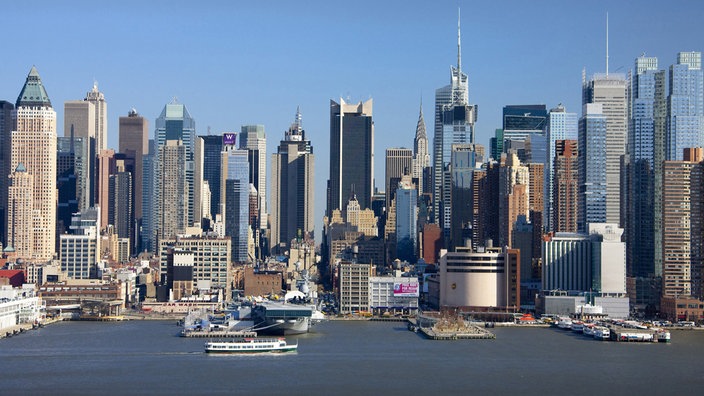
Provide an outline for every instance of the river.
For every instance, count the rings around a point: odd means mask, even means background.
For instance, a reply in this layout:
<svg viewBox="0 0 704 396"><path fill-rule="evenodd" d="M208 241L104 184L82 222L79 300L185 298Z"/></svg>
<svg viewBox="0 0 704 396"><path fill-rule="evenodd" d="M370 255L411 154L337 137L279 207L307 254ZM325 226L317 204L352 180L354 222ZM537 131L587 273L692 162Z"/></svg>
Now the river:
<svg viewBox="0 0 704 396"><path fill-rule="evenodd" d="M601 342L560 330L541 328L495 328L496 340L431 341L407 330L404 322L383 322L329 321L316 326L313 333L287 338L299 344L298 353L281 355L208 355L203 352L204 339L177 338L179 328L171 321L131 321L127 322L62 322L0 341L0 394L59 394L132 394L353 395L383 395L556 394L613 395L697 394L704 388L704 331L673 331L671 344Z"/></svg>

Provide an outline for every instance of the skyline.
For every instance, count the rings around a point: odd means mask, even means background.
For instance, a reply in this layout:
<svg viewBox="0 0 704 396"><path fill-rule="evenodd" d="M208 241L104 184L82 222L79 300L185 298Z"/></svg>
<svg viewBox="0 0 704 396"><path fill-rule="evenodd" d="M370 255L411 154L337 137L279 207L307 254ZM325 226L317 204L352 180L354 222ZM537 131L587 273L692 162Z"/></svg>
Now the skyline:
<svg viewBox="0 0 704 396"><path fill-rule="evenodd" d="M609 12L609 72L626 74L641 53L658 57L660 70L674 63L678 51L702 51L703 28L697 18L704 5L679 0L664 10L655 1L640 2L637 11L628 5L599 1L589 7L550 1L537 6L520 2L448 2L358 2L359 10L350 18L339 5L316 1L312 9L284 2L260 4L232 4L218 1L196 6L183 2L165 2L106 4L95 10L90 2L78 1L67 5L41 2L29 4L11 4L4 7L0 22L7 32L21 33L22 40L5 39L7 59L0 74L0 99L14 103L30 68L36 65L57 113L58 136L63 136L63 103L84 98L96 80L108 103L108 147L117 149L118 119L133 107L150 122L150 135L153 139L155 121L164 106L177 96L195 118L197 135L218 134L252 124L266 125L268 161L300 108L307 136L316 152L315 220L319 237L329 165L329 101L341 98L355 102L374 99L375 145L375 186L383 190L385 149L392 147L412 148L421 97L428 131L434 130L432 118L435 90L449 83L449 66L456 64L457 6L462 9L462 70L469 75L469 103L479 105L475 141L486 146L495 129L500 128L502 107L511 104L545 104L548 109L563 103L569 112L581 113L581 75L584 67L587 77L606 70L606 13ZM31 26L24 22L31 11ZM652 23L657 16L664 23ZM36 13L36 6L47 12Z"/></svg>

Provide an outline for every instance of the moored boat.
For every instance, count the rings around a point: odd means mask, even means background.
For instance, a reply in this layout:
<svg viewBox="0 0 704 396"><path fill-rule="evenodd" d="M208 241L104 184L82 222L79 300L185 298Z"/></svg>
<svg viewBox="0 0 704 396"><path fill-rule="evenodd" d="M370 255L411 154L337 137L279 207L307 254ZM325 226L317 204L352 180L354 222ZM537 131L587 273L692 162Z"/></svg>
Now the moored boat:
<svg viewBox="0 0 704 396"><path fill-rule="evenodd" d="M665 330L659 329L656 333L657 342L662 342L666 343L670 342L671 336L670 332Z"/></svg>
<svg viewBox="0 0 704 396"><path fill-rule="evenodd" d="M571 329L572 323L571 319L561 317L557 323L557 326L558 328L567 330Z"/></svg>
<svg viewBox="0 0 704 396"><path fill-rule="evenodd" d="M610 329L605 327L600 326L596 326L594 330L594 335L593 335L596 340L609 340L611 335Z"/></svg>
<svg viewBox="0 0 704 396"><path fill-rule="evenodd" d="M259 353L268 352L275 353L292 352L297 350L298 344L288 344L284 337L278 338L247 338L230 341L207 342L205 345L205 353Z"/></svg>

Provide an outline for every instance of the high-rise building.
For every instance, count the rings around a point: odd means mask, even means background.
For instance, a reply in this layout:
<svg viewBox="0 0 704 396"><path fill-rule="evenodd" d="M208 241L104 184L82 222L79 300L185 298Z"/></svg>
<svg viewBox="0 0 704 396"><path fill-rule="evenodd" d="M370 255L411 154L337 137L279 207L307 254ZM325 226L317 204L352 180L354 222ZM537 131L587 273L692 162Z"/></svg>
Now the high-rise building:
<svg viewBox="0 0 704 396"><path fill-rule="evenodd" d="M665 72L658 70L657 58L641 56L635 59L635 75L631 75L629 90L629 124L627 148L623 161L622 191L625 235L626 239L628 276L635 278L650 278L661 273L655 267L655 211L655 175L661 173L664 149L665 89ZM653 298L643 298L637 297L633 302L644 302ZM635 295L635 291L630 292Z"/></svg>
<svg viewBox="0 0 704 396"><path fill-rule="evenodd" d="M12 113L14 128L11 139L11 169L17 169L21 163L33 180L33 202L31 206L19 206L14 202L8 202L8 208L16 213L8 215L8 233L12 234L23 228L30 230L31 248L21 251L16 249L17 257L36 260L50 260L55 253L57 195L56 186L56 162L57 154L56 115L36 68L32 67L16 103L15 109ZM19 222L29 217L18 212L31 211L31 223ZM8 246L16 246L17 240L13 238L8 238Z"/></svg>
<svg viewBox="0 0 704 396"><path fill-rule="evenodd" d="M129 111L127 117L123 116L119 118L119 152L134 159L135 164L132 176L134 211L134 216L138 227L141 223L142 215L143 176L144 172L143 159L143 155L148 154L149 128L149 124L147 119L142 116L134 108ZM133 229L136 226L132 225Z"/></svg>
<svg viewBox="0 0 704 396"><path fill-rule="evenodd" d="M186 229L189 225L188 202L190 187L188 183L186 170L187 162L187 147L179 140L166 140L165 145L159 147L158 163L155 194L157 198L155 208L157 223L157 232L158 240L173 238L180 234L184 234Z"/></svg>
<svg viewBox="0 0 704 396"><path fill-rule="evenodd" d="M452 209L450 200L451 180L447 167L451 164L452 144L474 144L474 127L477 111L476 105L469 105L468 86L468 77L461 69L461 57L460 26L458 17L457 56L457 66L450 69L451 75L450 84L436 90L435 101L435 124L433 168L434 186L433 195L433 219L443 230L446 240L450 235Z"/></svg>
<svg viewBox="0 0 704 396"><path fill-rule="evenodd" d="M64 138L71 139L80 138L86 144L85 151L86 155L83 160L85 163L83 174L81 178L77 180L79 190L83 192L79 198L79 210L83 210L87 209L95 204L97 199L96 178L96 158L100 151L97 147L96 142L96 136L95 107L94 103L82 100L75 100L64 102Z"/></svg>
<svg viewBox="0 0 704 396"><path fill-rule="evenodd" d="M525 163L532 162L543 162L546 155L546 150L545 131L548 113L545 105L508 105L503 107L503 126L502 130L503 146L503 152L507 152L508 148L516 151L520 160ZM532 152L528 152L526 145L530 142Z"/></svg>
<svg viewBox="0 0 704 396"><path fill-rule="evenodd" d="M426 126L423 115L422 104L421 100L419 116L414 141L412 176L418 180L418 190L419 195L426 194L432 194L432 175L431 160L429 150L429 145L426 130Z"/></svg>
<svg viewBox="0 0 704 396"><path fill-rule="evenodd" d="M499 171L499 184L498 221L499 225L498 242L498 246L507 246L512 247L513 228L519 216L529 219L530 199L530 174L528 166L521 163L517 154L512 150L508 154L502 155Z"/></svg>
<svg viewBox="0 0 704 396"><path fill-rule="evenodd" d="M606 136L608 128L607 118L602 111L602 103L590 103L585 105L585 113L581 118L579 123L578 158L579 180L578 215L577 221L578 231L585 233L589 222L604 223L608 217L607 212L607 140Z"/></svg>
<svg viewBox="0 0 704 396"><path fill-rule="evenodd" d="M253 227L254 231L266 230L268 218L267 212L266 165L267 160L266 149L266 135L264 125L244 125L241 129L239 144L239 148L248 150L250 159L249 162L249 182L254 185L258 196L258 204L259 212L255 215L258 222L257 227Z"/></svg>
<svg viewBox="0 0 704 396"><path fill-rule="evenodd" d="M224 208L225 235L231 238L232 262L243 263L250 261L248 254L249 228L249 190L250 192L248 150L237 150L234 146L226 145L222 153L222 160L221 200L221 208Z"/></svg>
<svg viewBox="0 0 704 396"><path fill-rule="evenodd" d="M693 244L701 243L701 235L697 236L701 229L693 229L692 225L697 223L701 228L701 220L692 221L692 201L696 201L695 206L701 207L701 191L701 186L692 185L693 174L702 172L704 157L704 149L700 148L683 149L683 161L664 161L663 166L662 206L663 236L663 276L662 297L694 296L698 291L692 287L701 281L692 277L701 274L702 262L693 262L692 251L693 240L700 239ZM699 249L695 245L695 252ZM700 175L698 181L702 180Z"/></svg>
<svg viewBox="0 0 704 396"><path fill-rule="evenodd" d="M372 99L356 104L348 104L341 98L339 104L331 99L330 106L330 177L328 183L328 198L326 214L330 218L334 209L343 209L346 202L352 195L356 195L362 209L370 208L374 182L373 176L374 146L374 124L372 118L373 103Z"/></svg>
<svg viewBox="0 0 704 396"><path fill-rule="evenodd" d="M96 185L96 197L97 205L101 208L100 217L98 225L100 233L109 225L108 210L110 201L109 194L109 183L110 175L115 174L115 152L111 149L107 149L99 151L97 158Z"/></svg>
<svg viewBox="0 0 704 396"><path fill-rule="evenodd" d="M14 107L12 103L2 100L0 103L0 225L3 225L0 229L0 240L4 245L7 241L7 229L5 226L7 223L7 205L8 201L7 197L9 181L8 177L12 171L10 167L11 152L10 151L11 145L12 117L12 111Z"/></svg>
<svg viewBox="0 0 704 396"><path fill-rule="evenodd" d="M417 202L418 192L412 180L411 175L404 175L398 184L395 194L396 221L395 222L396 247L396 257L401 260L411 263L415 263L417 256L418 239L417 220Z"/></svg>
<svg viewBox="0 0 704 396"><path fill-rule="evenodd" d="M704 77L701 65L701 52L679 52L677 58L677 64L670 66L669 73L669 94L667 100L667 111L666 160L682 161L682 151L686 148L704 146Z"/></svg>
<svg viewBox="0 0 704 396"><path fill-rule="evenodd" d="M94 114L93 118L95 125L94 129L95 135L96 152L107 149L108 141L107 102L105 101L104 94L98 90L97 82L95 82L91 90L86 95L85 101L93 104L93 108Z"/></svg>
<svg viewBox="0 0 704 396"><path fill-rule="evenodd" d="M164 107L161 114L156 120L155 140L157 153L167 140L181 140L186 152L185 172L188 189L188 196L187 203L188 207L187 216L187 222L189 226L194 222L195 217L195 213L200 213L199 207L200 201L195 199L194 176L194 172L195 168L194 163L195 141L196 137L195 122L184 105L174 101Z"/></svg>
<svg viewBox="0 0 704 396"><path fill-rule="evenodd" d="M550 223L552 227L551 231L558 232L577 233L577 228L579 187L578 156L578 149L577 140L557 140L555 143L555 156L553 162L554 168L552 173L553 181L551 190L553 199L551 212L552 216Z"/></svg>
<svg viewBox="0 0 704 396"><path fill-rule="evenodd" d="M451 205L450 238L445 242L450 242L445 245L453 249L456 247L466 246L466 241L471 239L474 247L476 247L478 241L474 239L472 234L474 223L474 175L477 155L474 144L454 144L452 148L450 170L451 187L449 192Z"/></svg>
<svg viewBox="0 0 704 396"><path fill-rule="evenodd" d="M555 217L554 210L553 182L554 168L554 161L556 154L556 142L560 140L573 140L575 145L575 161L576 159L576 142L578 138L578 117L576 113L571 113L566 111L565 107L560 104L548 112L546 127L546 137L548 146L545 167L545 207L546 231L557 231L552 222ZM574 171L577 169L575 164ZM576 217L572 220L576 221Z"/></svg>
<svg viewBox="0 0 704 396"><path fill-rule="evenodd" d="M276 246L289 247L291 240L299 236L313 238L314 224L313 210L314 206L314 154L310 141L306 139L300 112L297 110L295 121L285 134L284 139L280 142L277 153L272 154L271 207L271 246L273 250Z"/></svg>
<svg viewBox="0 0 704 396"><path fill-rule="evenodd" d="M57 235L65 234L71 223L73 214L89 209L88 201L91 194L87 190L89 170L87 168L91 162L88 156L88 148L87 140L92 142L93 138L77 137L57 137L57 182L58 196L57 219Z"/></svg>
<svg viewBox="0 0 704 396"><path fill-rule="evenodd" d="M114 232L121 238L134 238L133 232L133 185L132 172L126 171L125 160L117 160L115 172L109 175L108 186L108 207L101 209L108 212L108 222L114 226Z"/></svg>
<svg viewBox="0 0 704 396"><path fill-rule="evenodd" d="M394 197L399 182L403 175L412 175L413 153L411 149L403 148L386 148L385 167L385 187L386 207L388 212L391 201Z"/></svg>
<svg viewBox="0 0 704 396"><path fill-rule="evenodd" d="M101 252L100 235L98 226L100 208L89 208L88 210L74 215L70 226L71 234L62 234L60 237L60 249L59 253L61 265L61 269L70 279L93 279L98 278L97 264L101 257Z"/></svg>
<svg viewBox="0 0 704 396"><path fill-rule="evenodd" d="M220 207L221 197L220 199L221 189L221 165L223 146L223 140L235 142L237 134L234 132L226 132L221 135L203 135L199 136L203 141L203 168L202 173L204 181L207 181L210 191L211 198L209 209L213 220L217 214L222 214Z"/></svg>
<svg viewBox="0 0 704 396"><path fill-rule="evenodd" d="M143 155L142 194L142 206L143 210L142 223L140 229L140 247L142 251L155 252L157 248L156 241L156 218L155 207L156 199L155 195L156 179L156 164L157 160L156 145L154 140L150 139L148 143L148 151Z"/></svg>
<svg viewBox="0 0 704 396"><path fill-rule="evenodd" d="M621 156L626 152L627 130L627 103L626 80L623 74L608 74L608 66L605 74L596 74L589 80L583 75L582 99L583 107L583 119L590 117L588 104L599 104L601 108L601 114L605 122L605 133L599 142L593 140L597 135L587 132L587 141L583 142L581 136L579 146L579 155L585 154L589 160L585 164L589 167L584 170L588 173L600 172L604 175L603 217L598 216L601 220L595 220L589 212L585 222L592 222L620 224L621 219L620 194ZM583 150L584 144L599 146L603 154L594 152L595 156L587 150ZM586 131L582 128L588 124L580 124L579 132L580 136ZM586 225L582 223L582 230L586 232ZM596 157L600 158L601 164L597 164ZM591 169L594 165L597 169ZM596 111L592 105L592 110Z"/></svg>

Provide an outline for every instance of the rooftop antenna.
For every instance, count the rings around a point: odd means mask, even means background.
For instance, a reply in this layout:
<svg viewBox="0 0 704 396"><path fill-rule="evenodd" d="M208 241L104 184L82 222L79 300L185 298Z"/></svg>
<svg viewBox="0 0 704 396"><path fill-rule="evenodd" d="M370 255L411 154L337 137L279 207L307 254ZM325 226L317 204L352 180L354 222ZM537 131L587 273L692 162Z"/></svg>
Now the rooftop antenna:
<svg viewBox="0 0 704 396"><path fill-rule="evenodd" d="M460 7L458 7L458 24L457 28L458 32L457 41L458 50L457 59L458 75L461 75L461 44L460 23Z"/></svg>
<svg viewBox="0 0 704 396"><path fill-rule="evenodd" d="M609 24L608 19L608 11L606 14L606 75L608 78L609 64L609 42L608 37L609 33L608 28Z"/></svg>

